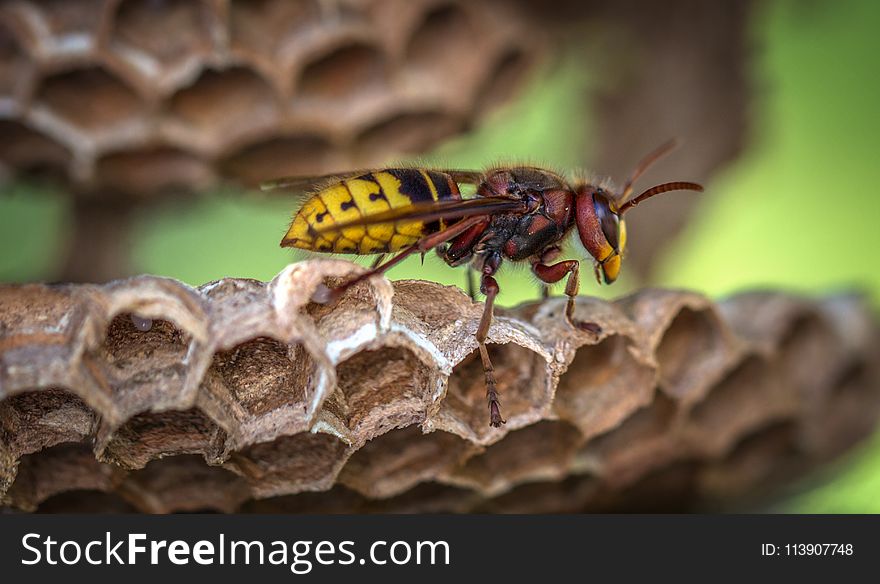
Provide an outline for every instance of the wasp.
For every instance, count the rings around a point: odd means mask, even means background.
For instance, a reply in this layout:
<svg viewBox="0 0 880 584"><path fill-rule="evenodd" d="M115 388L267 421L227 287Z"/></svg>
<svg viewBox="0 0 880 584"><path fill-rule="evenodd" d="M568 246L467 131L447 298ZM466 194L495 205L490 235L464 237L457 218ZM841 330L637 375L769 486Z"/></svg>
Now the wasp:
<svg viewBox="0 0 880 584"><path fill-rule="evenodd" d="M566 278L565 291L567 302L564 317L571 327L597 335L602 331L596 323L575 319L575 299L579 291L579 259L559 260L563 240L574 230L592 258L597 282L611 285L618 277L626 244L625 213L647 199L662 193L679 190L702 191L704 187L694 182L669 182L658 184L633 197L633 185L649 166L674 147L674 142L668 142L642 159L622 188L586 181L569 181L558 173L536 166L508 166L481 171L414 168L391 168L355 171L310 177L285 177L262 184L264 190L287 188L306 196L280 245L327 253L378 255L372 269L340 285L316 301L332 302L351 286L390 269L409 256L434 250L452 267L468 264L480 277L480 292L485 295L485 306L475 335L485 376L490 425L496 427L504 424L494 371L486 343L499 286L494 276L504 261L529 262L533 272L545 287ZM461 196L460 185L476 186L475 196L467 198Z"/></svg>

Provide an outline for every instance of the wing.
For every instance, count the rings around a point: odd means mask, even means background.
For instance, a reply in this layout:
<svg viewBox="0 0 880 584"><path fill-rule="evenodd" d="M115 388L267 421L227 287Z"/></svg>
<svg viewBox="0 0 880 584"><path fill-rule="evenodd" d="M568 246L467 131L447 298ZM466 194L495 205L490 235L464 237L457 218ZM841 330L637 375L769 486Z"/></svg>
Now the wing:
<svg viewBox="0 0 880 584"><path fill-rule="evenodd" d="M303 176L294 176L282 177L261 183L260 187L262 191L269 191L283 189L289 190L299 193L307 193L319 187L364 175L380 171L385 169L361 169L321 175ZM479 184L483 179L484 173L480 171L447 169L429 169L450 175L456 183L469 184Z"/></svg>
<svg viewBox="0 0 880 584"><path fill-rule="evenodd" d="M312 190L319 186L325 185L330 183L339 182L376 171L376 169L362 169L321 175L299 176L292 176L282 177L266 181L260 184L261 191L269 191L281 189L287 189L299 193L304 193Z"/></svg>
<svg viewBox="0 0 880 584"><path fill-rule="evenodd" d="M487 215L505 212L528 212L528 204L523 201L499 197L479 197L474 199L419 203L378 213L367 215L347 222L334 224L317 230L317 234L324 234L338 232L351 227L356 227L399 222L427 222L448 219L462 218L479 215Z"/></svg>

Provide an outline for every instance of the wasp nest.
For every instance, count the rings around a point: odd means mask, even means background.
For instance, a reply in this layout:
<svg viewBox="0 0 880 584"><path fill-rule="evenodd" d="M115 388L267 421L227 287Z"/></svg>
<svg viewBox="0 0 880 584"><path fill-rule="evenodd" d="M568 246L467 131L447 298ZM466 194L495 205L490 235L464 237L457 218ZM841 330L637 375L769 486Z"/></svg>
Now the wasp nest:
<svg viewBox="0 0 880 584"><path fill-rule="evenodd" d="M604 328L599 337L570 330L561 318L565 300L556 298L499 313L490 331L491 351L508 422L499 429L488 427L483 377L474 337L482 307L455 288L419 281L390 282L381 278L353 287L334 307L309 303L314 290L363 270L345 261L313 261L291 265L269 283L229 278L194 289L172 280L145 276L103 285L8 285L0 288L0 493L2 505L23 510L256 511L550 511L661 506L665 497L728 501L836 455L869 432L880 409L876 327L867 310L852 296L815 301L773 293L740 295L716 306L702 296L682 291L647 290L613 303L581 297L577 311Z"/></svg>
<svg viewBox="0 0 880 584"><path fill-rule="evenodd" d="M0 5L0 126L4 139L0 159L5 170L56 175L82 192L109 191L117 197L199 189L222 177L249 183L281 174L326 171L372 163L396 154L422 152L476 120L493 104L510 96L514 85L536 59L538 50L533 33L524 45L526 20L510 7L501 10L490 1L464 2L445 0L177 0L169 3L146 0L9 0Z"/></svg>

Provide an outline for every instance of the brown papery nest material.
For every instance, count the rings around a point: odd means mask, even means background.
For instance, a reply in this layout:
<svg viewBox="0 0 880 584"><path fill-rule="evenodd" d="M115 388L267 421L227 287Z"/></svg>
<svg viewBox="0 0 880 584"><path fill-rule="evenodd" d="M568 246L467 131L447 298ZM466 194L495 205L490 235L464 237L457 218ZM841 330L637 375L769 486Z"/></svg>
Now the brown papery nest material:
<svg viewBox="0 0 880 584"><path fill-rule="evenodd" d="M562 320L563 299L555 298L499 312L489 334L507 421L501 429L489 428L474 334L482 308L456 288L420 281L390 282L380 277L352 288L334 307L309 302L315 288L361 271L349 262L316 260L291 265L270 282L227 278L194 289L171 279L143 276L102 285L5 285L0 292L0 505L19 510L141 511L159 513L190 510L352 512L389 511L508 512L689 509L708 503L730 504L800 474L836 456L870 432L880 411L877 326L868 309L852 295L810 299L773 292L738 295L717 304L696 293L671 290L645 290L613 302L580 297L577 316L602 325L600 338L570 330Z"/></svg>

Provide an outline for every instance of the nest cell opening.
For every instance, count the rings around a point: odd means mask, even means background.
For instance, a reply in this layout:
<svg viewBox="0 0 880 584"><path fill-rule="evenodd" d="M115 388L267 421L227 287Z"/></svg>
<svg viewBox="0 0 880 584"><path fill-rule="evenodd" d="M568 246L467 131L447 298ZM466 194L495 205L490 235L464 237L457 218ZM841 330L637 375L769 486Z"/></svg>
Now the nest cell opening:
<svg viewBox="0 0 880 584"><path fill-rule="evenodd" d="M250 500L246 502L238 509L237 513L272 514L300 514L304 513L325 515L330 514L347 514L364 512L368 502L362 495L344 486L337 484L327 491L319 492L304 492L293 495L284 495Z"/></svg>
<svg viewBox="0 0 880 584"><path fill-rule="evenodd" d="M305 134L272 138L257 142L244 147L226 157L220 164L224 174L248 186L256 185L263 181L283 176L317 174L328 170L333 160L335 149L332 144L320 136Z"/></svg>
<svg viewBox="0 0 880 584"><path fill-rule="evenodd" d="M234 512L241 503L249 497L249 491L244 479L221 467L206 465L202 457L193 455L180 455L152 461L141 470L131 472L119 490L139 508L145 511L155 513L218 511L228 513Z"/></svg>
<svg viewBox="0 0 880 584"><path fill-rule="evenodd" d="M301 72L298 86L299 98L319 103L352 101L366 94L371 94L381 90L388 85L389 68L385 56L379 48L362 42L356 42L341 46L307 64Z"/></svg>
<svg viewBox="0 0 880 584"><path fill-rule="evenodd" d="M437 389L432 367L426 365L411 350L390 346L360 352L340 363L337 369L338 387L344 396L347 407L347 420L349 428L361 439L377 436L397 427L405 426L423 421L433 394Z"/></svg>
<svg viewBox="0 0 880 584"><path fill-rule="evenodd" d="M44 79L36 91L36 101L48 110L67 122L87 132L98 132L111 130L116 127L136 119L144 110L143 100L130 87L101 67L84 67L54 74Z"/></svg>
<svg viewBox="0 0 880 584"><path fill-rule="evenodd" d="M137 513L138 509L116 494L90 489L78 489L57 494L47 498L36 509L37 513L55 514L66 513L93 514L124 514Z"/></svg>
<svg viewBox="0 0 880 584"><path fill-rule="evenodd" d="M582 476L571 476L562 480L546 481L527 483L515 487L509 491L484 502L473 511L479 513L531 514L538 513L582 513L585 505L595 497L601 486L600 480L588 475Z"/></svg>
<svg viewBox="0 0 880 584"><path fill-rule="evenodd" d="M713 454L731 447L735 439L752 429L795 413L790 389L780 384L778 376L774 376L772 366L764 359L756 355L749 355L704 397L688 414L688 424L696 433L693 437L695 447Z"/></svg>
<svg viewBox="0 0 880 584"><path fill-rule="evenodd" d="M111 42L115 46L149 56L160 64L169 67L186 60L196 53L207 53L213 46L211 29L212 11L208 4L202 0L123 0L115 12Z"/></svg>
<svg viewBox="0 0 880 584"><path fill-rule="evenodd" d="M778 352L783 374L787 380L800 390L815 390L827 384L837 372L840 351L837 338L830 326L820 316L813 314L806 314L799 317L792 322L780 340Z"/></svg>
<svg viewBox="0 0 880 584"><path fill-rule="evenodd" d="M183 366L191 338L170 321L160 319L147 321L131 313L122 313L115 316L107 326L105 338L89 363L98 365L101 370L90 367L97 382L107 391L113 395L116 402L135 400L132 406L141 410L153 405L159 392L166 397L175 395L182 387L184 372Z"/></svg>
<svg viewBox="0 0 880 584"><path fill-rule="evenodd" d="M488 352L494 368L498 391L504 417L509 421L514 418L534 414L536 410L543 410L548 400L548 376L547 363L543 357L531 350L513 343L500 344L487 344ZM479 435L487 434L489 416L486 398L486 389L484 372L478 349L474 350L455 367L449 379L447 395L442 407L451 411L470 428Z"/></svg>
<svg viewBox="0 0 880 584"><path fill-rule="evenodd" d="M232 46L237 49L262 55L271 59L289 42L294 41L301 37L302 31L316 24L321 14L319 4L313 0L233 0L230 9L230 33Z"/></svg>
<svg viewBox="0 0 880 584"><path fill-rule="evenodd" d="M444 4L436 7L427 12L422 21L411 35L406 51L408 61L415 66L427 69L438 66L445 67L462 63L473 50L473 45L477 35L471 18L461 6L454 4Z"/></svg>
<svg viewBox="0 0 880 584"><path fill-rule="evenodd" d="M42 133L24 125L17 121L3 120L0 124L0 133L4 138L0 143L0 161L28 175L58 180L66 176L68 166L71 159L71 153L67 148Z"/></svg>
<svg viewBox="0 0 880 584"><path fill-rule="evenodd" d="M23 456L20 461L16 478L6 495L16 507L27 509L33 508L43 501L54 495L73 490L90 490L113 491L113 483L110 469L96 460L90 446L84 443L66 442Z"/></svg>
<svg viewBox="0 0 880 584"><path fill-rule="evenodd" d="M519 483L558 479L566 475L575 452L582 438L577 428L565 422L555 421L542 421L510 433L502 440L490 446L481 454L472 457L454 474L457 478L490 494L504 491Z"/></svg>
<svg viewBox="0 0 880 584"><path fill-rule="evenodd" d="M347 453L347 446L336 437L328 434L305 432L249 446L233 454L225 465L242 476L249 482L254 493L260 497L266 497L293 494L305 491L318 491L330 488Z"/></svg>
<svg viewBox="0 0 880 584"><path fill-rule="evenodd" d="M610 335L595 345L584 345L578 349L572 362L560 378L553 407L560 417L576 425L587 437L594 436L616 426L634 411L650 402L654 392L653 369L639 362L629 351L627 339L620 335Z"/></svg>
<svg viewBox="0 0 880 584"><path fill-rule="evenodd" d="M679 398L686 398L696 390L704 387L704 380L711 371L712 365L717 362L719 353L723 351L720 326L709 311L683 308L675 317L664 333L656 351L661 387L672 396Z"/></svg>
<svg viewBox="0 0 880 584"><path fill-rule="evenodd" d="M371 498L385 498L399 494L421 482L434 479L444 470L451 468L458 464L471 447L466 441L450 433L439 431L423 434L417 425L393 430L369 441L352 455L343 468L338 479L341 483Z"/></svg>
<svg viewBox="0 0 880 584"><path fill-rule="evenodd" d="M356 140L356 149L360 158L375 159L378 153L414 154L426 151L460 132L463 126L460 120L447 113L431 111L405 112L380 121L363 131Z"/></svg>
<svg viewBox="0 0 880 584"><path fill-rule="evenodd" d="M275 121L278 115L279 104L272 88L266 80L252 70L242 67L234 67L226 70L207 69L189 86L181 90L170 99L169 109L171 114L200 135L216 135L228 140Z"/></svg>
<svg viewBox="0 0 880 584"><path fill-rule="evenodd" d="M623 421L620 425L588 442L579 455L588 459L597 458L603 473L616 484L629 484L652 469L668 463L672 459L681 455L682 451L672 434L672 430L679 410L677 404L664 394L655 391L655 397L649 405L638 410Z"/></svg>
<svg viewBox="0 0 880 584"><path fill-rule="evenodd" d="M134 193L143 196L179 195L181 191L190 192L198 190L208 185L214 179L210 169L205 162L189 152L169 146L155 146L137 150L116 152L105 155L98 159L96 166L96 182L104 189L115 192Z"/></svg>
<svg viewBox="0 0 880 584"><path fill-rule="evenodd" d="M31 453L60 443L85 441L92 435L96 421L97 415L81 398L70 392L59 388L48 388L16 394L0 401L0 435L6 436L6 447L16 456Z"/></svg>
<svg viewBox="0 0 880 584"><path fill-rule="evenodd" d="M269 337L259 337L238 345L229 350L215 353L212 369L218 373L233 399L252 417L260 417L283 406L297 404L304 413L307 409L312 387L316 380L316 363L300 343L289 345Z"/></svg>
<svg viewBox="0 0 880 584"><path fill-rule="evenodd" d="M201 410L194 408L188 410L138 414L130 419L122 426L113 432L106 444L98 453L101 460L113 463L124 468L134 469L142 468L152 460L169 456L188 454L201 454L211 456L220 429Z"/></svg>

